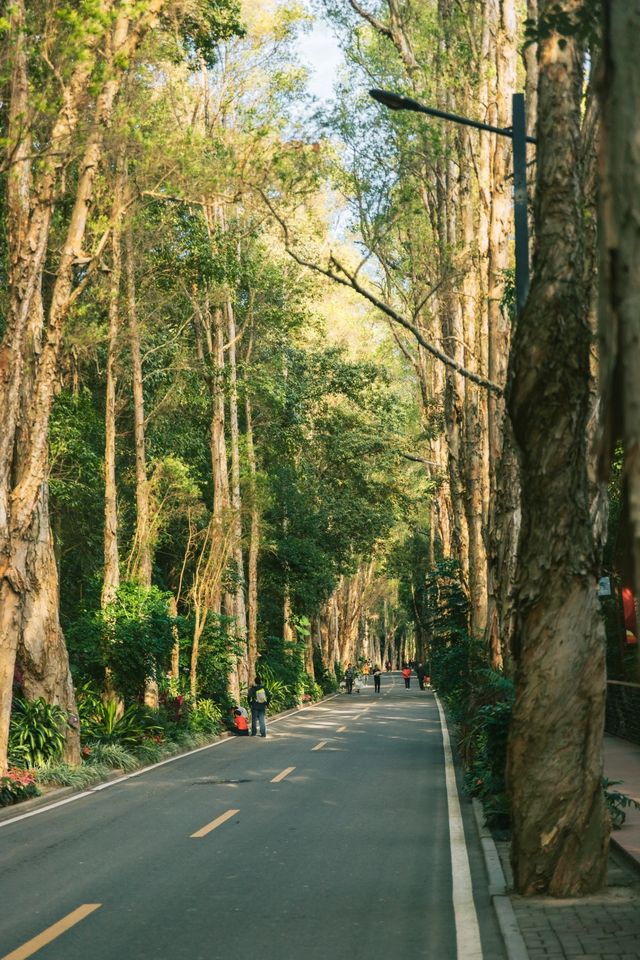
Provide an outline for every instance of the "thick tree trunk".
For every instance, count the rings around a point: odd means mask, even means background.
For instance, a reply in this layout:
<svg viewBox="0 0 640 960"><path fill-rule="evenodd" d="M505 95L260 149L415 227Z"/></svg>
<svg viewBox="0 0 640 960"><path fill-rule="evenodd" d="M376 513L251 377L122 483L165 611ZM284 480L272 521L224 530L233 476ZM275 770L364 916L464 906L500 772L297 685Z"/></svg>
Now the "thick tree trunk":
<svg viewBox="0 0 640 960"><path fill-rule="evenodd" d="M19 0L11 6L12 73L10 87L8 146L13 157L8 180L8 309L0 356L0 408L3 412L3 426L0 435L0 588L0 770L5 767L13 672L20 633L26 628L21 610L30 603L28 595L35 581L27 567L33 540L43 516L43 485L46 481L49 414L56 387L64 320L69 309L77 259L83 256L82 248L104 136L123 74L147 30L153 26L165 0L152 0L134 17L130 10L112 20L106 16L104 32L97 30L84 36L76 66L63 87L61 108L49 132L40 130L42 161L32 167L29 128L29 84L24 4ZM59 255L46 316L46 331L37 360L28 407L21 401L26 363L24 345L27 326L33 314L35 298L41 297L44 264L49 245L49 233L60 175L78 149L75 133L80 121L86 121L87 137L78 167L74 198ZM93 117L82 116L87 87L97 56L104 58L107 78L92 102ZM61 642L58 629L50 633L55 647ZM64 690L57 699L65 700Z"/></svg>
<svg viewBox="0 0 640 960"><path fill-rule="evenodd" d="M22 627L17 654L17 659L22 676L22 686L25 697L31 700L42 696L47 702L59 705L69 714L70 722L66 731L64 758L66 762L77 765L80 761L80 742L76 703L67 652L58 616L59 582L49 521L47 484L43 484L39 505L34 517L27 559L31 588L26 595L22 613Z"/></svg>
<svg viewBox="0 0 640 960"><path fill-rule="evenodd" d="M606 419L601 458L601 475L606 482L615 441L622 438L624 450L625 497L630 529L631 553L630 559L634 572L636 596L640 596L640 388L638 376L640 349L640 317L638 311L640 300L640 171L638 165L637 147L640 136L640 119L637 108L640 91L640 66L637 49L640 32L640 10L637 4L613 0L604 6L605 34L602 97L603 128L601 140L601 169L603 173L601 221L601 275L604 281L601 302L600 330L603 403Z"/></svg>
<svg viewBox="0 0 640 960"><path fill-rule="evenodd" d="M517 688L508 756L508 778L513 810L513 859L515 884L519 893L574 896L596 891L605 883L609 829L601 784L605 686L604 634L595 590L598 562L591 520L586 434L591 398L589 353L592 345L583 285L583 210L578 167L583 53L573 37L561 45L556 34L539 42L540 87L539 94L536 211L537 245L531 293L514 335L509 403L522 469L522 526L516 600ZM567 0L560 6L568 12L577 10L578 1Z"/></svg>

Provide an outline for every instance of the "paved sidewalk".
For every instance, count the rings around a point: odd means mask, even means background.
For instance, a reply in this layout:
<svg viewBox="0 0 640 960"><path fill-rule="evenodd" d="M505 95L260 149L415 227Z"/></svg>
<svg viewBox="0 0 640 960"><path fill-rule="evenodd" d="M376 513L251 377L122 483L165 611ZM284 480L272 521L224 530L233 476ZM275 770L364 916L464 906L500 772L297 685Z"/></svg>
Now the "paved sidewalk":
<svg viewBox="0 0 640 960"><path fill-rule="evenodd" d="M512 894L510 900L530 960L640 960L640 811L627 810L627 821L621 830L614 832L609 864L608 888L600 894L580 899L558 900L544 897L522 898ZM608 735L605 739L605 771L609 780L623 780L618 790L640 800L640 747ZM509 890L512 886L508 843L497 843L498 850Z"/></svg>
<svg viewBox="0 0 640 960"><path fill-rule="evenodd" d="M618 780L623 782L616 789L640 802L640 746L620 738L606 735L604 744L605 758L605 773L609 780ZM640 810L627 807L625 823L621 829L613 833L612 838L625 852L640 864Z"/></svg>

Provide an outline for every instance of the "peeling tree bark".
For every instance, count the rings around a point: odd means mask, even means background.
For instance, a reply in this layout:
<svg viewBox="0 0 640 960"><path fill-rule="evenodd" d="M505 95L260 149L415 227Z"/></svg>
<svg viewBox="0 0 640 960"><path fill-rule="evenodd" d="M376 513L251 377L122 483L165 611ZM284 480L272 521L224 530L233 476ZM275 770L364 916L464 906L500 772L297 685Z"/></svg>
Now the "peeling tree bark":
<svg viewBox="0 0 640 960"><path fill-rule="evenodd" d="M583 203L579 166L583 52L573 37L562 44L555 33L539 42L540 83L537 139L536 250L530 295L515 332L511 362L509 404L522 470L522 525L517 583L516 696L508 756L508 778L513 810L513 858L515 886L520 894L582 895L597 890L605 883L609 829L601 786L605 685L604 636L595 588L598 560L590 514L591 494L587 463L587 423L591 408L590 363L591 334L583 284ZM565 0L561 8L574 13L579 3Z"/></svg>
<svg viewBox="0 0 640 960"><path fill-rule="evenodd" d="M601 275L603 279L600 312L600 334L602 381L601 390L605 421L600 459L600 474L605 483L608 477L611 456L617 440L623 440L626 509L630 520L631 548L636 594L640 596L640 387L638 376L640 349L640 271L640 171L638 161L640 126L637 106L640 95L640 64L638 60L638 41L640 37L640 10L637 3L613 0L603 6L604 18L603 76L601 94L603 121L600 164L602 179L601 222Z"/></svg>
<svg viewBox="0 0 640 960"><path fill-rule="evenodd" d="M143 37L154 24L165 0L151 0L134 17L129 10L104 21L104 29L87 32L81 52L62 92L62 106L48 133L40 131L41 161L32 164L28 121L30 82L27 59L24 3L20 0L10 6L11 72L8 113L8 149L12 159L8 180L8 306L5 331L0 349L0 408L4 412L0 438L0 771L5 769L14 666L20 637L33 635L33 623L24 616L44 609L37 595L49 592L45 606L52 613L41 653L42 662L57 660L64 675L66 654L57 619L57 578L50 548L50 533L41 527L49 518L46 506L47 452L49 416L58 380L60 347L74 281L74 264L83 254L82 248L97 169L101 159L104 134L122 78ZM62 172L78 152L76 132L81 122L88 132L78 164L75 192L56 266L46 314L40 310L44 264L49 248L50 228ZM24 386L29 359L25 336L36 311L40 311L41 331L35 340L42 343L27 374L34 379L27 401ZM93 116L84 116L86 91L97 57L105 64L105 79L92 102ZM51 697L65 703L71 683L67 672L61 688ZM39 555L34 549L34 542L43 546Z"/></svg>

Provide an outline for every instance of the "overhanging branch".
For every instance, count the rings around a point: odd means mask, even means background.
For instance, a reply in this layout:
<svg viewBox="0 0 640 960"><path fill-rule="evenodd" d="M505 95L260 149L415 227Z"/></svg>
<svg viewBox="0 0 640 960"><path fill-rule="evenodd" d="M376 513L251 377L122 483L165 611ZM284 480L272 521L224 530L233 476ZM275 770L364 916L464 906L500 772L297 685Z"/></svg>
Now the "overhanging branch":
<svg viewBox="0 0 640 960"><path fill-rule="evenodd" d="M421 346L434 357L451 369L470 381L499 396L503 396L503 389L496 383L466 368L446 354L425 338L417 326L399 313L360 283L356 276L352 274L331 254L329 260L329 267L324 267L299 255L292 247L289 240L289 232L286 224L264 192L259 190L263 200L280 226L283 232L286 252L298 264L323 275L335 282L354 290L392 320L410 332Z"/></svg>

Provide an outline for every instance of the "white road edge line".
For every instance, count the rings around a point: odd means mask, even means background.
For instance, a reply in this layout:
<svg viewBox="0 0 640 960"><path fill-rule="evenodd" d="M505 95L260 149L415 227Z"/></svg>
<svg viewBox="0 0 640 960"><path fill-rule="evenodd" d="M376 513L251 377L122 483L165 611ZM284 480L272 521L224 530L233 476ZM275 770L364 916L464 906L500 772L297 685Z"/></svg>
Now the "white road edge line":
<svg viewBox="0 0 640 960"><path fill-rule="evenodd" d="M168 764L223 744L236 741L236 737L229 737L177 755L101 784L66 798L44 805L33 810L2 821L0 821L0 829L11 824L36 816L56 808L93 795L98 792ZM270 724L318 707L337 696L333 694L319 702L284 715L270 720Z"/></svg>
<svg viewBox="0 0 640 960"><path fill-rule="evenodd" d="M445 715L438 697L434 695L440 717L444 754L449 823L452 874L452 897L455 917L457 952L458 960L483 960L483 956L477 914L474 901L470 869L450 742Z"/></svg>

